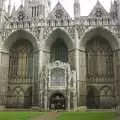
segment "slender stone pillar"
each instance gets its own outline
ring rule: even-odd
[[[67,109],[70,110],[70,91],[68,91],[68,98]]]
[[[77,102],[76,91],[74,91],[73,94],[73,106],[75,112],[77,109]]]
[[[115,79],[114,82],[115,80],[114,84],[115,92],[116,101],[115,101],[117,105],[119,105],[120,107],[120,79],[119,81],[120,75],[120,50],[116,50],[114,53],[114,57],[113,55],[114,60],[113,65],[114,63],[114,75],[115,73],[114,77],[115,75]]]
[[[47,110],[48,110],[48,81],[46,77],[45,82],[45,88],[44,101],[44,109]]]
[[[80,67],[79,63],[80,65],[79,59],[80,61],[79,50],[79,42],[78,33],[76,29],[75,30],[75,34],[76,44],[75,57],[75,61],[76,75],[76,85],[77,91],[76,89],[77,95],[77,106],[79,106],[79,102],[80,98],[79,93],[80,92],[79,89],[79,84],[80,76],[79,77],[80,73],[79,65]]]
[[[74,111],[77,110],[77,96],[76,85],[77,87],[76,80],[76,71],[73,71],[73,81],[74,79],[73,86],[74,87],[73,94],[73,105]]]
[[[44,100],[44,109],[47,110],[48,110],[48,108],[47,105],[48,107],[47,102],[48,102],[47,95],[45,93]]]
[[[33,74],[32,87],[32,105],[34,108],[37,104],[38,106],[39,101],[38,103],[39,93],[39,91],[37,91],[39,86],[39,73],[38,69],[39,71],[38,65],[39,67],[39,62],[37,61],[39,61],[38,57],[39,59],[39,54],[37,50],[36,49],[33,53]],[[36,102],[36,100],[37,100],[37,101]]]
[[[86,98],[87,94],[86,81],[86,55],[85,51],[80,51],[79,56],[80,54],[80,64],[79,69],[80,67],[80,73],[79,71],[80,75],[79,88],[80,94],[79,92],[80,97],[79,106],[82,107],[86,107]]]
[[[7,95],[8,81],[8,75],[9,61],[9,56],[7,51],[0,50],[0,109],[3,109],[6,105]]]
[[[70,92],[70,86],[71,78],[69,78],[68,83],[67,94],[68,98],[67,96],[68,101],[67,105],[67,109],[70,110],[70,97],[71,99]],[[69,70],[69,72],[70,72],[70,71]]]
[[[75,30],[75,34],[76,38],[75,36],[76,40],[76,53],[75,51],[76,57],[75,56],[76,60],[76,66],[77,76],[76,74],[77,78],[77,82],[76,80],[77,88],[77,99],[78,97],[77,102],[78,100],[77,104],[79,108],[80,106],[80,109],[86,109],[86,93],[87,95],[86,91],[87,93],[86,88],[86,55],[85,51],[80,50],[79,47],[79,41],[80,41],[79,39],[77,30]]]

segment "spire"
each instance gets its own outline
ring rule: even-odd
[[[16,10],[15,5],[14,3],[14,7],[13,7],[11,15],[14,17],[16,13]]]
[[[79,19],[80,17],[80,4],[79,0],[74,0],[74,17],[75,19]]]
[[[5,0],[0,0],[0,19],[1,25],[4,20],[5,10]]]
[[[3,10],[5,0],[0,0],[0,10]]]
[[[48,0],[48,5],[51,10],[51,0]]]
[[[24,0],[24,5],[27,6],[28,6],[28,0]]]
[[[21,4],[23,7],[24,3],[24,0],[21,0]]]
[[[9,0],[8,9],[8,14],[10,17],[11,5],[11,0]]]
[[[75,0],[75,3],[79,3],[79,0]]]
[[[114,7],[113,1],[111,0],[110,10],[110,14],[112,14]]]
[[[29,4],[29,0],[24,0],[24,6],[27,11]]]

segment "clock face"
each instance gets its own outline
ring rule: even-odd
[[[63,14],[63,12],[60,8],[58,11],[57,9],[55,15],[57,19],[58,19],[62,18]]]

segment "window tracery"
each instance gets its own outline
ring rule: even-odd
[[[97,36],[95,37],[91,40],[91,41],[87,43],[87,49],[86,47],[87,55],[86,53],[87,61],[87,73],[88,77],[109,77],[113,75],[113,55],[111,47],[110,47],[108,42],[103,38],[98,36]]]
[[[63,40],[59,39],[57,39],[53,44],[51,48],[51,62],[53,62],[57,60],[59,60],[63,62],[68,62],[68,49],[66,45]]]
[[[65,77],[65,70],[63,69],[57,68],[55,68],[51,70],[51,79],[50,86],[52,87],[54,87],[59,86],[57,87],[61,86],[65,86],[66,82]]]
[[[23,40],[22,42],[22,40],[12,46],[10,50],[10,54],[9,69],[9,79],[12,80],[19,80],[17,79],[23,80],[27,80],[32,79],[32,75],[33,59],[32,47],[30,43],[26,41]]]
[[[113,98],[113,94],[111,88],[110,88],[106,86],[107,87],[102,88],[101,93],[100,91],[100,96],[101,106],[107,107],[111,107],[112,106]]]

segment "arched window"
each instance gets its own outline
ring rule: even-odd
[[[87,73],[88,77],[108,77],[113,76],[113,53],[111,48],[109,44],[106,39],[103,38],[99,36],[97,36],[95,37],[87,43],[86,47],[87,55],[86,53],[87,61]]]
[[[94,87],[90,87],[88,90],[87,97],[87,107],[91,109],[94,109],[92,108],[97,109],[100,107],[100,94],[98,89]]]
[[[24,40],[20,40],[11,47],[10,52],[9,68],[9,80],[12,81],[10,80],[14,81],[15,80],[21,82],[30,81],[32,79],[33,67],[33,49],[31,43],[27,42],[29,41]]]
[[[111,108],[113,104],[113,96],[111,88],[107,87],[105,87],[101,89],[100,94],[100,99],[101,107],[106,108]]]
[[[12,96],[13,107],[17,107],[20,108],[24,107],[24,91],[20,88],[19,87],[17,88],[13,91]]]
[[[53,62],[57,60],[59,60],[63,62],[68,62],[68,49],[65,43],[62,39],[58,39],[52,44],[51,51],[51,59],[50,57],[51,62]]]

